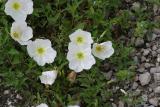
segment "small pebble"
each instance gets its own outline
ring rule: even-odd
[[[160,94],[160,86],[159,86],[155,88],[154,91],[156,94]]]
[[[10,91],[9,90],[5,90],[4,93],[4,95],[6,95],[10,93]]]
[[[151,78],[151,77],[150,73],[146,72],[147,73],[140,74],[139,77],[140,82],[142,86],[146,85],[150,82]]]
[[[158,106],[158,99],[156,98],[151,98],[150,100],[149,98],[149,103],[153,105],[154,106]]]

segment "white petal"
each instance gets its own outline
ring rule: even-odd
[[[45,59],[47,63],[51,63],[54,62],[55,56],[56,58],[57,53],[54,49],[50,48],[49,49],[48,48],[45,56]]]
[[[27,51],[30,57],[32,57],[36,56],[35,49],[36,49],[35,44],[33,41],[29,41],[31,42],[27,45]]]
[[[81,107],[78,105],[69,105],[66,107]]]
[[[32,14],[33,12],[33,1],[31,0],[22,0],[26,5],[26,10],[27,14]]]
[[[105,52],[105,57],[108,58],[112,56],[114,52],[114,50],[115,49],[111,48]]]
[[[107,41],[107,42],[100,43],[103,45],[108,47],[112,47],[112,42],[111,41]]]
[[[48,39],[36,39],[35,42],[36,45],[37,43],[37,46],[48,47],[50,48],[51,46],[51,41]]]
[[[86,49],[90,49],[91,48],[91,44],[88,44],[80,46],[76,45],[74,42],[70,42],[68,46],[68,50],[71,51],[76,51],[80,50],[84,49],[82,50]]]
[[[23,33],[22,35],[22,39],[23,41],[27,41],[33,37],[33,32],[31,27],[26,27],[26,29]]]
[[[48,105],[44,103],[39,104],[41,105],[35,106],[38,107],[48,107]]]
[[[80,72],[84,69],[81,67],[81,63],[77,62],[73,60],[74,61],[70,61],[69,64],[69,68],[75,71],[76,72]]]
[[[32,58],[36,61],[39,66],[44,66],[45,64],[46,63],[44,58],[42,57],[36,56]]]
[[[28,41],[17,41],[22,45],[27,45],[31,43],[33,41],[30,40]]]
[[[94,57],[91,55],[89,55],[89,57],[88,55],[86,59],[83,63],[83,68],[87,70],[91,68],[96,62]]]

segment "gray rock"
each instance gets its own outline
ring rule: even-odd
[[[150,86],[148,90],[150,91],[148,92],[150,92],[154,91],[153,90]]]
[[[124,104],[124,103],[125,102],[119,101],[119,103],[118,107],[125,107]]]
[[[135,44],[136,47],[142,47],[144,44],[144,40],[141,38],[137,38]]]
[[[148,43],[146,43],[146,47],[149,48],[150,48],[151,45]]]
[[[141,58],[141,62],[145,62],[146,61],[146,57],[142,56]]]
[[[156,73],[157,71],[157,67],[152,68],[150,69],[150,73]]]
[[[159,54],[160,54],[160,48],[155,51]]]
[[[146,107],[156,107],[152,105],[148,106]]]
[[[157,34],[153,33],[152,36],[152,41],[156,39],[158,36]]]
[[[157,86],[155,82],[153,82],[149,84],[149,87],[153,89],[152,90],[156,88]]]
[[[148,95],[145,94],[143,95],[142,96],[143,101],[147,102],[148,100]]]
[[[136,55],[133,59],[136,64],[140,63],[139,62],[138,57]]]
[[[157,62],[160,62],[160,55],[158,54],[157,58]]]
[[[136,89],[133,93],[134,96],[139,96],[141,94],[141,90],[140,89]]]
[[[155,93],[153,92],[149,94],[149,98],[153,98],[155,95]]]
[[[147,49],[144,49],[143,51],[143,55],[146,56],[151,52]]]
[[[112,107],[116,107],[118,106],[114,103],[112,103]]]
[[[151,67],[151,64],[150,63],[146,63],[144,64],[145,68],[147,68]]]
[[[22,100],[22,96],[18,94],[17,93],[16,98]]]
[[[137,81],[136,83],[135,81],[132,86],[132,89],[137,89],[138,85]]]
[[[153,51],[157,50],[157,46],[155,44],[152,48]]]
[[[151,77],[150,73],[147,72],[139,75],[139,80],[142,86],[146,85],[150,82],[151,78]]]
[[[160,86],[159,86],[155,88],[154,91],[156,94],[160,94]]]
[[[109,72],[105,73],[103,73],[107,80],[110,80],[112,76],[113,72],[111,69]]]
[[[6,95],[10,93],[10,91],[9,90],[5,90],[3,94]]]
[[[137,71],[141,72],[141,73],[145,71],[145,69],[146,68],[142,67],[137,70]]]
[[[159,87],[160,85],[160,73],[154,73],[154,78],[155,82]]]
[[[160,34],[160,29],[158,28],[154,28],[153,31],[155,34]]]
[[[158,67],[153,67],[150,69],[150,73],[157,73],[155,72],[160,73],[160,66],[156,66]]]
[[[158,56],[157,55],[156,51],[152,51],[152,56],[154,57]]]
[[[140,7],[140,3],[139,2],[135,2],[133,3],[131,8],[134,10],[138,10]]]
[[[149,103],[153,105],[154,106],[158,106],[158,99],[156,98],[151,98],[150,100],[149,98]]]

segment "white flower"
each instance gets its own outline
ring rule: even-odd
[[[41,105],[35,106],[38,107],[48,107],[48,105],[44,103],[39,104]]]
[[[84,46],[91,45],[92,42],[93,44],[92,36],[91,38],[91,33],[86,31],[84,31],[80,29],[77,30],[73,33],[70,35],[69,36],[69,37],[71,41],[72,42],[78,46],[83,46],[86,45]]]
[[[66,106],[69,107],[81,107],[78,105],[68,105],[70,106]]]
[[[32,14],[33,10],[33,4],[32,0],[8,0],[6,4],[5,5],[5,12],[6,14],[11,16],[15,21],[25,21],[28,14]]]
[[[11,36],[14,40],[18,42],[22,45],[27,45],[28,41],[33,37],[33,32],[31,27],[27,26],[27,23],[25,22],[14,22],[13,24],[12,22],[11,32]]]
[[[27,49],[29,56],[33,58],[38,64],[38,65],[43,66],[47,63],[52,63],[54,60],[57,54],[57,53],[51,46],[51,41],[47,39],[36,39],[35,41],[31,42],[27,45]]]
[[[41,83],[49,85],[52,85],[54,82],[57,76],[57,74],[58,72],[54,70],[52,71],[50,71],[42,72],[42,75],[40,77]]]
[[[106,42],[104,42],[100,44],[94,43],[93,46],[92,51],[93,55],[103,60],[106,58],[109,58],[114,52],[114,48],[112,46],[112,42],[110,41]]]
[[[70,48],[67,54],[67,58],[69,62],[69,68],[75,71],[76,72],[80,72],[84,69],[88,70],[89,69],[91,68],[94,63],[95,65],[95,60],[91,53],[91,48],[89,47],[83,48],[85,47],[78,47],[77,45],[73,45],[71,42],[69,45],[69,49]]]

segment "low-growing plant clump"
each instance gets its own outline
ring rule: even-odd
[[[134,93],[128,91],[129,87],[125,87],[135,79],[136,70],[134,61],[131,57],[131,53],[135,50],[135,46],[138,47],[142,44],[138,43],[133,43],[133,39],[140,40],[149,36],[154,28],[159,28],[160,26],[158,23],[160,20],[153,21],[154,20],[154,9],[152,9],[154,5],[159,5],[160,2],[147,0],[142,1],[122,0],[44,0],[2,0],[0,3],[0,13],[1,17],[0,22],[0,81],[0,86],[8,89],[12,88],[18,91],[22,97],[21,101],[17,102],[14,106],[19,107],[27,107],[29,106],[44,107],[111,107],[118,102],[123,102],[129,105],[134,106],[142,103],[142,100],[134,96]],[[6,104],[0,104],[4,106]]]

